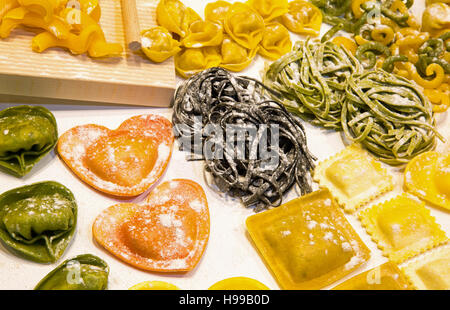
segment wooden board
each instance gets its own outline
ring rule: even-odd
[[[0,41],[0,102],[18,97],[22,102],[24,97],[32,97],[32,100],[46,102],[46,98],[82,101],[138,105],[153,106],[169,106],[176,83],[173,59],[160,64],[153,63],[144,57],[125,51],[122,58],[93,59],[85,55],[74,56],[68,51],[58,48],[52,48],[41,54],[33,52],[31,48],[31,43],[34,33],[20,29],[15,29],[9,38]],[[102,11],[101,24],[108,42],[120,43],[125,47],[125,38],[121,10],[120,0],[99,0]],[[156,7],[159,0],[137,0],[139,19],[141,29],[146,29],[156,25]]]

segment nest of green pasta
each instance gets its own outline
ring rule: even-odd
[[[435,128],[435,121],[430,103],[416,86],[405,78],[388,73],[382,70],[375,70],[359,75],[351,76],[348,81],[342,112],[342,127],[347,137],[356,142],[360,143],[381,160],[389,164],[396,165],[406,163],[417,155],[427,151],[433,149],[436,143],[436,136],[440,137]]]
[[[380,70],[365,72],[360,63],[343,47],[339,47],[329,41],[308,40],[296,44],[295,49],[268,67],[265,74],[264,83],[282,94],[284,98],[282,101],[289,110],[316,125],[337,130],[343,130],[347,138],[360,143],[381,160],[392,165],[401,165],[417,155],[435,147],[436,137],[440,137],[436,130],[431,104],[414,83],[402,77]]]
[[[176,135],[182,150],[192,153],[191,159],[205,160],[205,166],[212,183],[223,192],[227,193],[234,197],[239,197],[245,206],[252,207],[257,211],[270,207],[275,207],[281,204],[285,193],[297,183],[302,195],[311,191],[310,171],[314,168],[314,158],[308,150],[304,129],[298,118],[288,112],[281,103],[268,97],[268,93],[279,95],[261,83],[248,77],[235,76],[220,68],[211,68],[189,79],[177,89],[173,102],[174,108],[173,121]]]
[[[341,121],[340,117],[346,82],[350,75],[363,72],[359,62],[344,48],[336,45],[329,41],[322,43],[317,40],[297,41],[292,52],[282,57],[271,65],[266,72],[264,79],[265,84],[283,95],[282,101],[288,110],[310,121],[314,124],[333,129],[341,129]]]

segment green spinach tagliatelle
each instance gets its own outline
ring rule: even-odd
[[[41,263],[49,263],[57,261],[69,244],[74,234],[77,220],[77,204],[71,191],[57,182],[42,182],[10,190],[0,195],[0,240],[15,253],[27,259]]]

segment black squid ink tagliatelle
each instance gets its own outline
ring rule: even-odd
[[[314,167],[314,157],[308,150],[303,126],[297,118],[289,113],[280,102],[269,98],[266,93],[272,91],[261,83],[248,77],[235,76],[221,68],[211,68],[192,77],[186,81],[177,89],[173,103],[174,112],[173,117],[174,129],[183,150],[187,150],[199,159],[204,160],[206,170],[212,178],[212,183],[222,191],[240,199],[245,206],[252,207],[257,211],[280,205],[284,195],[294,184],[298,185],[302,194],[312,192],[310,172]],[[236,139],[229,140],[230,128],[238,130]],[[268,157],[264,155],[260,148],[263,143],[267,147]],[[205,150],[211,148],[215,155],[222,154],[222,156],[208,156]],[[246,130],[254,128],[254,134]],[[245,133],[239,136],[239,131]],[[273,161],[274,156],[279,160]],[[188,150],[186,145],[191,145]]]

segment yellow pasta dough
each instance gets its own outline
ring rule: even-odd
[[[247,229],[256,247],[271,270],[282,289],[320,289],[336,281],[353,271],[370,258],[370,252],[348,222],[328,190],[323,189],[293,200],[277,208],[250,216],[246,222]]]
[[[429,253],[424,257],[409,264],[402,269],[414,287],[421,290],[450,290],[450,245],[442,248],[437,249],[431,253]]]
[[[447,238],[428,210],[423,202],[411,195],[405,193],[392,199],[362,211],[360,215],[361,222],[373,239],[383,251],[384,255],[394,262],[399,263],[447,241]]]
[[[427,152],[417,156],[409,162],[405,170],[404,184],[406,191],[407,191],[434,205],[450,210],[450,153],[446,154],[440,154],[436,152]]]
[[[394,184],[391,175],[382,167],[381,163],[372,158],[366,151],[356,144],[353,144],[334,156],[318,164],[314,172],[314,180],[320,184],[320,186],[328,188],[347,212],[352,212],[359,207],[375,198],[377,196],[393,189]]]
[[[333,288],[333,290],[406,290],[410,288],[408,281],[399,268],[391,262],[386,263],[355,276]]]

